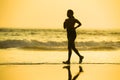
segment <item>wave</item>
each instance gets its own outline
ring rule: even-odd
[[[21,33],[28,33],[29,35],[35,35],[35,34],[46,33],[47,31],[48,33],[55,32],[55,33],[62,33],[66,31],[62,29],[9,29],[9,28],[0,28],[0,32],[4,32],[7,33],[7,32],[10,33],[11,32],[11,33],[15,33],[14,35],[20,34],[19,35],[21,35]],[[116,30],[113,30],[113,31],[107,31],[107,30],[84,30],[84,29],[80,30],[77,31],[77,34],[85,34],[85,35],[120,35],[120,32]],[[18,33],[16,34],[16,33]],[[5,35],[6,35],[6,34]],[[9,34],[8,34],[9,35]]]
[[[0,41],[0,49],[15,48],[28,49],[32,49],[36,50],[34,49],[41,50],[66,50],[67,48],[67,43],[66,41],[60,42],[50,41],[46,42],[42,42],[35,40],[27,41],[29,40],[7,40],[3,41]],[[109,42],[104,41],[98,42],[92,41],[88,41],[86,42],[76,42],[76,47],[81,50],[113,50],[120,49],[120,41],[112,42],[113,41]]]

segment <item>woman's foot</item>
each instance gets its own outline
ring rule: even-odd
[[[70,69],[70,65],[66,66],[62,67],[65,69]]]
[[[70,61],[63,61],[64,64],[70,64]]]
[[[84,56],[80,56],[79,64],[80,62],[81,64],[84,58]]]

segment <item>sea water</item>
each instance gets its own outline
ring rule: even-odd
[[[15,48],[31,49],[48,50],[66,50],[67,48],[67,43],[66,30],[60,29],[0,29],[0,49]],[[102,30],[84,30],[78,29],[77,32],[77,37],[75,43],[76,41],[76,47],[80,50],[113,50],[120,49],[120,32],[115,30],[114,31],[110,30],[112,31],[106,30],[108,31]]]

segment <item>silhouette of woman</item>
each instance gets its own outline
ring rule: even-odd
[[[68,45],[68,60],[67,61],[63,61],[64,64],[70,64],[70,60],[72,52],[72,49],[79,57],[79,63],[82,63],[82,61],[84,57],[80,55],[78,51],[75,47],[76,31],[76,29],[81,26],[81,24],[78,20],[74,18],[73,14],[74,14],[72,10],[68,10],[67,13],[68,19],[65,20],[64,25],[64,29],[68,30],[67,31]],[[79,25],[75,26],[75,24],[76,23]]]

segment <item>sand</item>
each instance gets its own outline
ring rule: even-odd
[[[78,62],[78,57],[74,54],[72,55],[71,62],[73,64],[68,65],[64,64],[61,62],[67,59],[67,52],[65,51],[30,51],[15,49],[7,49],[5,50],[0,50],[0,80],[69,80],[71,77],[71,80],[76,77],[77,75],[76,80],[120,80],[120,75],[119,77],[120,71],[120,62],[119,64],[120,59],[120,55],[119,53],[120,51],[80,51],[81,53],[85,58],[82,64],[77,64]],[[79,67],[81,67],[83,71],[84,72],[81,72],[79,71]],[[68,68],[62,68],[66,66],[70,67]],[[71,76],[67,74],[71,74],[73,76]]]
[[[68,65],[60,64],[42,64],[40,65],[1,65],[0,68],[0,80],[67,80],[71,77],[69,76],[68,75],[68,69],[64,69],[63,67]],[[79,71],[79,67],[81,66],[83,70],[83,72],[80,72],[80,73],[76,79],[77,80],[120,80],[120,75],[119,77],[120,71],[120,65],[112,64],[79,64],[81,65],[77,64],[71,64],[70,66],[70,70],[72,77],[72,78],[76,75],[77,75]]]

